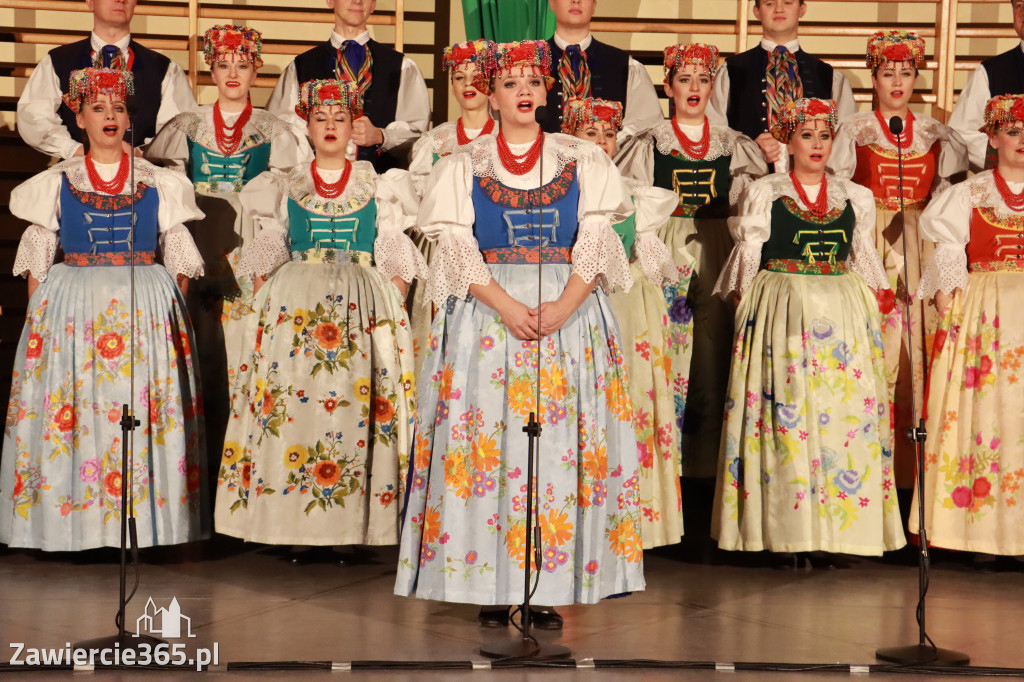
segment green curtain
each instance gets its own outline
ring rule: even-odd
[[[531,39],[548,39],[553,35],[555,27],[555,19],[547,0],[462,0],[467,40],[486,38],[496,42],[506,42]]]

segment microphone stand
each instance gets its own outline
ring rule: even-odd
[[[955,651],[936,647],[926,631],[926,600],[929,584],[930,560],[925,519],[924,484],[925,445],[927,436],[924,416],[918,421],[914,372],[911,299],[907,260],[904,256],[904,291],[903,302],[907,313],[906,336],[913,394],[911,400],[911,423],[917,425],[907,428],[906,436],[916,447],[917,488],[919,532],[919,595],[916,613],[919,630],[919,642],[915,645],[882,648],[875,651],[877,659],[902,665],[932,665],[953,666],[966,665],[971,661],[968,655]],[[889,131],[895,136],[898,154],[898,181],[902,235],[905,256],[908,246],[905,218],[903,168],[902,164],[903,120],[896,115],[889,119]]]
[[[139,584],[138,541],[134,502],[133,478],[134,470],[134,429],[141,425],[134,413],[135,385],[136,309],[135,253],[136,193],[135,172],[134,117],[136,106],[133,96],[129,96],[126,105],[129,117],[130,211],[129,235],[130,316],[130,390],[129,403],[123,404],[120,423],[122,434],[119,593],[119,606],[115,619],[118,634],[77,642],[73,646],[73,650],[127,650],[155,652],[157,646],[167,642],[151,635],[126,631],[125,614],[127,604],[134,596]],[[129,539],[133,566],[135,570],[135,584],[127,597],[127,566]]]
[[[541,563],[541,542],[539,526],[534,526],[535,467],[539,469],[539,453],[541,426],[537,413],[541,408],[540,372],[541,368],[541,326],[543,247],[543,213],[542,190],[544,184],[543,167],[544,150],[543,143],[538,161],[539,173],[536,208],[539,217],[538,234],[538,268],[537,365],[536,400],[537,412],[531,410],[526,426],[522,427],[528,438],[528,454],[527,471],[524,588],[521,609],[522,619],[521,638],[515,641],[495,643],[481,646],[480,651],[483,655],[497,659],[544,659],[569,657],[571,653],[567,647],[539,642],[532,635],[530,602],[533,592],[531,588],[531,558],[538,568]],[[547,118],[547,106],[538,106],[535,111],[535,119],[541,126],[540,135],[544,136],[543,125]]]

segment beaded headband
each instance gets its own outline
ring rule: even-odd
[[[299,89],[299,101],[295,108],[297,114],[304,120],[308,121],[310,113],[317,107],[338,106],[346,110],[351,114],[353,119],[358,118],[363,115],[363,103],[356,84],[333,79],[326,80],[311,80],[302,84]]]
[[[125,102],[129,96],[134,95],[134,80],[131,72],[118,69],[108,69],[91,67],[78,70],[72,72],[69,81],[69,90],[62,98],[66,105],[76,114],[81,110],[82,104],[97,101],[99,94],[106,94],[119,101]]]
[[[664,83],[669,84],[671,74],[686,64],[693,64],[704,67],[710,74],[713,81],[714,80],[718,65],[719,49],[715,46],[710,44],[693,43],[684,45],[671,45],[664,49]]]
[[[551,75],[552,61],[550,49],[546,41],[537,40],[495,43],[492,48],[488,77],[492,78],[504,71],[512,71],[518,68],[520,72],[530,67],[536,67],[545,78],[548,89],[554,84],[554,79]]]
[[[1024,95],[1018,94],[1014,95],[996,96],[987,101],[984,113],[984,124],[979,131],[994,135],[1000,128],[1007,127],[1019,121],[1024,121]]]
[[[484,94],[489,94],[489,63],[492,57],[493,41],[484,39],[462,43],[458,43],[444,49],[442,60],[443,68],[454,73],[458,66],[471,63],[476,64],[477,68],[472,81],[472,86]]]
[[[808,121],[826,121],[833,133],[836,129],[838,120],[836,104],[834,100],[828,99],[803,98],[795,101],[788,102],[780,113],[777,124],[772,127],[771,133],[778,140],[787,144],[793,132]]]
[[[623,108],[621,103],[597,98],[571,99],[565,103],[561,127],[561,131],[566,134],[573,135],[580,129],[598,121],[603,121],[616,130],[621,130]]]
[[[866,58],[867,66],[873,70],[881,67],[887,63],[896,63],[909,62],[919,69],[924,62],[925,41],[915,33],[902,30],[893,30],[888,32],[877,32],[868,40]]]
[[[251,62],[257,68],[262,67],[262,34],[257,30],[247,26],[225,25],[219,25],[207,30],[204,37],[204,57],[207,65],[212,66],[217,60],[222,59],[227,55],[235,54],[243,61]]]

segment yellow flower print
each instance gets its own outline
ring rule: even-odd
[[[413,372],[407,372],[402,375],[401,380],[406,397],[411,397],[415,388],[415,377]]]
[[[369,403],[371,394],[371,382],[369,378],[362,378],[357,380],[354,385],[356,396],[360,402]]]
[[[305,327],[308,320],[307,312],[303,309],[297,309],[293,314],[292,324],[294,333],[301,333]]]
[[[609,533],[608,538],[611,551],[616,555],[624,558],[631,563],[639,563],[642,557],[642,550],[640,546],[640,539],[633,521],[629,519],[623,519]]]
[[[222,463],[227,466],[237,463],[241,458],[243,453],[242,449],[237,442],[231,441],[226,441],[223,446],[222,459]]]
[[[296,444],[287,448],[284,454],[284,464],[289,469],[297,470],[303,466],[309,459],[309,455],[307,447],[300,444]]]

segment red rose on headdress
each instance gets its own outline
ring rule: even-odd
[[[882,53],[883,61],[890,62],[915,62],[912,50],[908,44],[904,43],[899,43],[890,45],[884,48]]]
[[[533,52],[531,45],[522,44],[517,46],[508,52],[506,58],[508,64],[523,63],[528,63],[533,61]]]
[[[826,115],[830,114],[831,110],[830,106],[821,100],[814,99],[810,101],[806,109],[806,113],[811,116]]]
[[[222,35],[222,48],[227,51],[235,50],[242,45],[243,39],[242,34],[233,32],[231,33],[226,33]]]
[[[453,47],[451,54],[452,61],[457,64],[472,60],[475,57],[476,53],[475,49],[471,46],[461,45],[457,45]]]
[[[1024,99],[1017,99],[1011,109],[1011,113],[1017,120],[1024,121]]]
[[[319,98],[321,102],[332,101],[341,101],[341,92],[340,87],[336,84],[326,84],[319,89]]]
[[[105,72],[98,73],[97,84],[98,88],[102,91],[112,90],[118,87],[122,78],[119,73]]]
[[[598,119],[610,123],[616,117],[618,110],[614,107],[606,105],[597,105],[593,107],[594,116]]]

